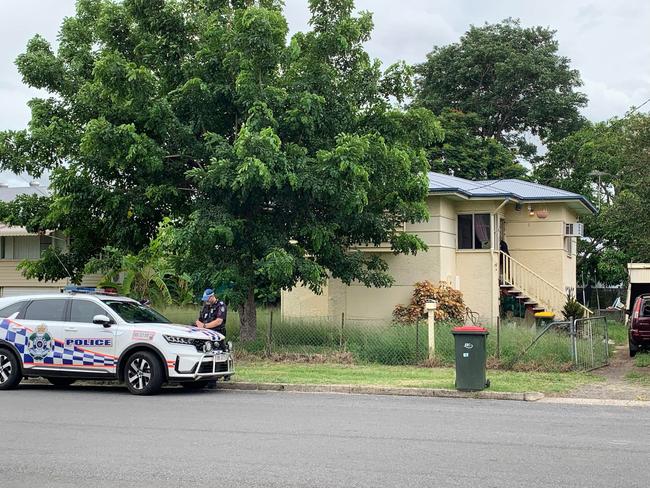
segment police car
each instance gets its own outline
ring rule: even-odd
[[[62,295],[40,295],[5,298],[0,298],[0,390],[15,388],[23,377],[43,377],[56,386],[70,385],[76,380],[116,380],[125,383],[130,392],[137,395],[149,395],[158,392],[164,383],[178,383],[187,388],[196,389],[204,387],[207,382],[220,378],[229,379],[234,373],[231,346],[222,335],[212,330],[174,324],[158,312],[132,299],[93,289],[73,288]]]

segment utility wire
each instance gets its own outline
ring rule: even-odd
[[[629,114],[632,114],[645,105],[649,102],[650,102],[650,98],[649,98],[629,112]]]

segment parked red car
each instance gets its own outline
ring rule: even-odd
[[[635,300],[631,315],[628,323],[629,327],[628,331],[629,349],[630,356],[633,358],[640,349],[645,349],[650,347],[650,294],[644,294],[637,297]]]

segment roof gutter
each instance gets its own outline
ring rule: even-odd
[[[513,194],[472,194],[460,189],[429,189],[429,195],[456,195],[465,199],[488,199],[492,200],[502,198],[510,199],[511,201],[522,202],[579,202],[592,214],[598,214],[597,209],[584,197],[580,195],[573,197],[562,196],[552,197],[523,197]]]

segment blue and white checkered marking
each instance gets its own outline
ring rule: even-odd
[[[54,338],[54,344],[51,352],[38,364],[51,365],[66,365],[82,367],[85,366],[103,366],[111,368],[117,366],[117,358],[110,356],[95,353],[76,346],[65,346],[63,342]],[[31,332],[26,328],[8,319],[3,319],[0,323],[0,338],[14,345],[20,354],[24,365],[30,365],[35,363],[34,359],[30,354],[28,348],[28,337]]]

